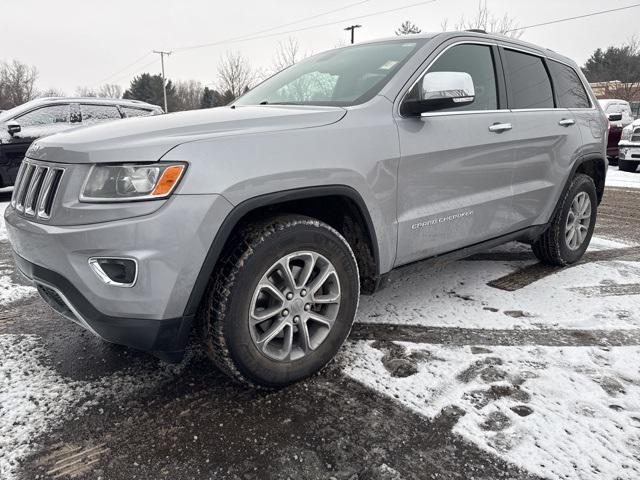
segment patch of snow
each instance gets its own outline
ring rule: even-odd
[[[463,260],[435,267],[427,267],[418,263],[400,269],[395,272],[389,285],[375,295],[361,298],[357,319],[361,323],[407,324],[435,327],[483,328],[498,329],[524,328],[635,329],[640,328],[640,298],[636,295],[586,296],[583,290],[574,287],[604,287],[619,284],[640,284],[640,262],[628,262],[612,261],[587,263],[558,271],[513,292],[501,290],[487,285],[491,281],[538,263],[534,260]],[[629,247],[628,245],[594,237],[590,251]],[[529,247],[518,244],[507,244],[490,252],[511,252],[530,251]]]
[[[7,240],[7,236],[4,218],[4,213],[9,204],[9,202],[0,202],[0,241],[5,241]]]
[[[120,372],[92,381],[74,381],[63,377],[46,365],[46,352],[35,335],[0,335],[0,478],[7,480],[16,479],[18,463],[37,447],[34,440],[60,423],[72,412],[75,417],[88,409],[106,401],[118,404],[118,399],[126,399],[144,390],[157,388],[161,383],[179,374],[189,359],[178,365],[159,369],[155,363],[147,370],[140,370]]]
[[[382,363],[383,353],[370,342],[351,343],[343,354],[345,373],[357,381],[395,399],[415,411],[431,418],[454,407],[461,408],[464,414],[458,421],[453,431],[479,447],[542,477],[567,480],[640,479],[640,347],[491,347],[480,354],[473,354],[470,346],[454,347],[400,343],[407,357],[417,359],[417,373],[403,378],[392,377]]]
[[[640,172],[626,172],[620,171],[616,166],[610,166],[607,173],[606,180],[606,187],[638,188],[640,188]]]

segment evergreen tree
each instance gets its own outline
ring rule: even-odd
[[[402,35],[417,34],[421,33],[421,29],[411,22],[412,21],[407,20],[401,24],[400,28],[395,31],[395,34],[399,36]]]
[[[214,93],[218,93],[213,90],[205,86],[204,90],[203,91],[200,108],[210,108],[218,106],[213,102],[215,102]]]
[[[123,99],[132,99],[139,100],[164,107],[163,88],[162,75],[152,75],[148,73],[143,73],[132,80],[129,88],[124,92]],[[168,111],[175,111],[177,102],[175,88],[171,81],[168,79],[166,88],[167,94]]]

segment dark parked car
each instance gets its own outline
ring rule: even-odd
[[[158,106],[135,100],[113,99],[49,97],[37,99],[0,113],[0,188],[11,186],[14,184],[21,162],[33,140],[69,129],[123,118],[153,115],[163,113],[162,109]]]

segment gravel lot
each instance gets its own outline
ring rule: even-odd
[[[277,393],[257,392],[235,385],[213,369],[195,346],[180,365],[166,365],[147,355],[105,343],[53,313],[15,273],[4,229],[0,222],[0,479],[68,478],[115,479],[262,479],[266,478],[345,479],[640,479],[640,248],[640,174],[624,174],[613,167],[591,248],[581,264],[563,269],[539,266],[528,249],[513,243],[461,261],[430,268],[417,264],[397,270],[386,288],[372,297],[363,297],[355,327],[340,357],[321,375]],[[10,194],[0,192],[0,213],[6,206]]]

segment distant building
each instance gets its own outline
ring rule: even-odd
[[[633,114],[636,118],[640,117],[640,83],[634,84],[624,84],[618,80],[611,80],[613,81],[601,82],[596,82],[590,83],[591,88],[598,99],[616,98],[627,99],[631,105]]]

